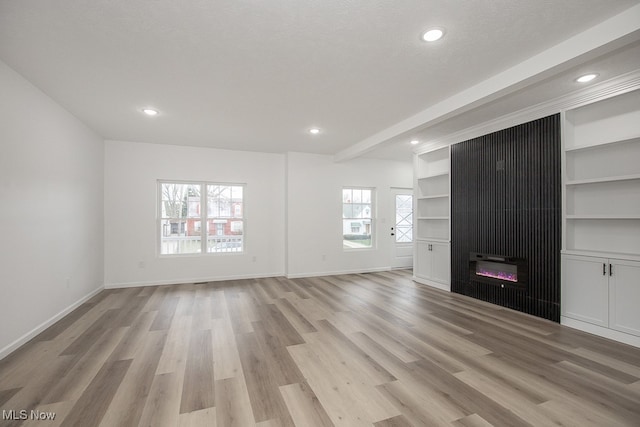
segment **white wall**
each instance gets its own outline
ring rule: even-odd
[[[0,338],[0,359],[86,297],[103,286],[103,141],[78,120],[2,62],[0,61]]]
[[[284,155],[116,141],[105,141],[105,283],[107,287],[173,283],[284,275],[285,212],[284,196]],[[157,195],[157,183],[158,179],[240,183],[245,183],[245,252],[241,254],[219,254],[167,257],[157,257],[158,232],[156,227]]]
[[[290,277],[388,269],[392,264],[392,253],[393,237],[389,234],[394,222],[393,203],[390,188],[413,188],[413,171],[411,163],[362,158],[336,164],[331,156],[297,153],[287,153],[287,272]],[[342,188],[351,186],[376,188],[375,248],[371,249],[355,250],[344,250],[342,244]]]

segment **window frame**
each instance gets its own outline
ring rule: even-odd
[[[156,198],[156,253],[159,258],[188,257],[231,255],[239,255],[246,254],[246,210],[245,199],[247,185],[245,183],[184,180],[157,179],[156,187],[157,191]],[[208,203],[208,186],[217,186],[242,187],[242,206],[240,216],[236,216],[235,212],[231,212],[231,216],[223,218],[230,220],[231,218],[236,222],[242,222],[242,243],[241,250],[237,251],[208,251],[208,232],[209,220],[213,221],[221,217],[210,217]],[[191,218],[200,223],[200,251],[187,253],[162,253],[162,245],[163,221],[173,219],[178,219],[186,221]],[[200,202],[199,200],[200,214],[197,218],[187,216],[184,218],[162,217],[163,199],[163,194],[162,192],[163,184],[190,185],[196,185],[200,187]]]
[[[357,186],[343,186],[341,189],[341,208],[342,216],[341,221],[342,235],[342,245],[343,251],[349,252],[352,251],[360,251],[375,250],[377,238],[376,234],[376,218],[377,214],[376,205],[377,200],[375,187]],[[370,246],[360,247],[347,247],[344,245],[345,237],[344,227],[345,221],[357,220],[357,218],[349,217],[348,218],[344,216],[344,208],[345,204],[343,196],[345,190],[369,190],[371,194],[370,206],[371,210],[370,215],[370,239],[371,241]],[[363,202],[355,203],[351,200],[350,204],[364,204]],[[350,224],[349,228],[353,227]]]

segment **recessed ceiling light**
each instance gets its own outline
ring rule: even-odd
[[[582,83],[586,83],[591,81],[597,77],[598,75],[599,74],[592,73],[591,74],[587,74],[580,77],[576,79],[576,82]]]
[[[438,28],[434,28],[425,32],[422,36],[423,41],[431,42],[439,40],[444,35],[444,31],[442,29]]]
[[[146,108],[142,110],[144,113],[150,116],[155,116],[159,114],[159,113],[157,110],[148,108]]]
[[[418,140],[413,140],[409,142],[413,145],[415,145],[419,144],[419,141]]]
[[[316,128],[311,128],[309,131],[310,134],[316,135],[320,133],[320,129]]]

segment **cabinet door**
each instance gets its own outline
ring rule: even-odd
[[[417,241],[417,249],[416,258],[414,261],[414,271],[416,276],[425,279],[431,277],[431,270],[432,260],[431,253],[429,250],[429,243],[425,241]]]
[[[612,259],[610,262],[612,270],[609,279],[609,303],[610,307],[609,312],[609,325],[612,329],[640,336],[640,263],[629,261],[616,260]]]
[[[562,255],[562,297],[561,302],[562,312],[564,316],[601,326],[608,327],[608,302],[609,294],[608,259],[567,255]]]
[[[431,244],[431,256],[432,262],[431,275],[431,279],[442,283],[449,284],[450,278],[449,243],[444,243],[435,242]]]

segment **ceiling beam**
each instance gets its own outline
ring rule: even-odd
[[[545,79],[564,70],[640,39],[640,4],[639,4],[580,33],[516,65],[446,99],[337,153],[334,157],[335,161],[345,161],[358,157],[395,138],[423,130],[440,122],[478,107]]]

